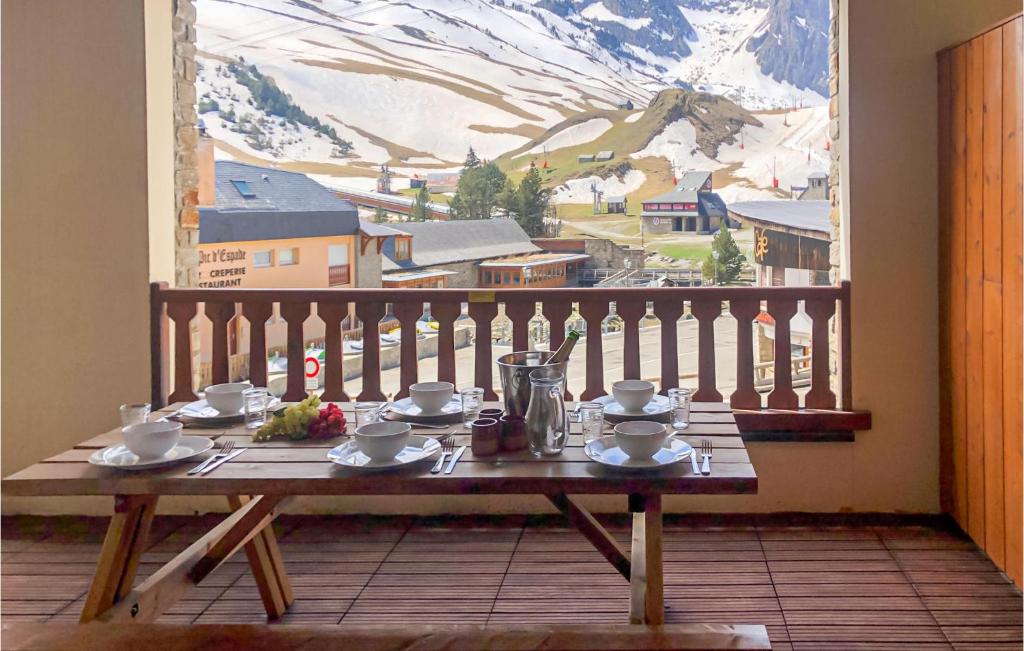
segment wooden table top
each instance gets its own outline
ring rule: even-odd
[[[36,496],[144,494],[177,495],[287,494],[292,495],[554,494],[612,494],[643,493],[744,494],[757,492],[757,478],[729,407],[723,403],[693,403],[690,426],[681,438],[698,448],[701,440],[710,440],[714,448],[711,476],[694,475],[686,460],[655,472],[625,471],[605,468],[586,457],[578,423],[573,423],[569,443],[561,456],[537,458],[525,450],[477,459],[468,448],[451,474],[429,474],[431,463],[419,462],[397,470],[360,470],[341,467],[326,460],[327,451],[349,439],[343,436],[327,441],[290,441],[282,438],[256,444],[241,423],[221,428],[187,428],[185,434],[207,436],[220,443],[233,439],[237,448],[247,448],[245,453],[204,476],[186,476],[186,472],[205,456],[153,470],[129,471],[98,467],[87,462],[93,451],[122,441],[120,429],[109,431],[3,479],[0,488],[4,495]],[[452,426],[457,445],[469,445],[469,436],[460,423]],[[351,403],[339,403],[352,429],[354,421]],[[436,437],[445,431],[413,428],[413,433]],[[154,413],[154,419],[179,408],[181,402]]]

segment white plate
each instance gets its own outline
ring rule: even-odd
[[[389,405],[389,411],[397,416],[396,420],[408,419],[413,420],[418,419],[456,422],[462,418],[461,398],[456,394],[449,402],[444,405],[439,412],[424,413],[422,409],[414,404],[410,396],[393,402]]]
[[[244,418],[244,411],[241,410],[234,413],[224,413],[217,410],[210,406],[205,399],[203,399],[188,404],[181,408],[177,413],[177,417],[198,422],[209,422],[207,423],[242,421]],[[272,411],[279,406],[279,400],[276,398],[272,398],[267,411]]]
[[[671,437],[666,441],[666,446],[647,459],[635,459],[631,458],[617,446],[613,435],[607,435],[589,442],[585,447],[585,452],[589,458],[603,465],[626,469],[644,469],[659,468],[671,465],[688,458],[693,452],[692,446],[679,438]]]
[[[348,441],[330,450],[327,455],[329,460],[343,466],[353,468],[386,468],[397,467],[417,462],[434,456],[442,448],[437,440],[433,438],[411,434],[405,448],[398,453],[394,459],[383,461],[374,461],[360,451],[353,440]]]
[[[606,395],[595,399],[595,402],[601,403],[604,407],[604,412],[606,416],[619,419],[642,418],[656,418],[668,414],[671,408],[669,399],[665,396],[655,394],[652,398],[650,402],[639,411],[628,411],[610,395]]]
[[[142,460],[128,449],[123,443],[113,445],[93,453],[88,459],[89,463],[100,466],[132,470],[154,468],[186,460],[206,452],[212,448],[214,444],[210,438],[199,436],[183,436],[175,447],[163,456],[155,459]]]

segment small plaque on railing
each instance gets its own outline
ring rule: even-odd
[[[492,303],[496,301],[494,291],[470,291],[468,294],[468,303]]]

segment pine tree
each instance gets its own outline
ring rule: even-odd
[[[702,264],[702,273],[704,277],[710,279],[718,284],[726,284],[736,281],[739,277],[746,259],[739,249],[724,220],[719,230],[715,235],[712,242],[712,252],[707,256]],[[718,253],[718,260],[713,257],[714,252]]]
[[[515,219],[530,237],[539,237],[544,235],[544,218],[550,199],[550,190],[544,188],[542,179],[539,171],[535,165],[531,164],[530,168],[520,184],[518,189],[519,201],[519,209]]]
[[[427,205],[430,199],[429,189],[424,185],[419,189],[410,213],[410,221],[428,221],[428,214]]]
[[[387,213],[382,207],[377,207],[375,210],[374,217],[373,221],[378,224],[383,223],[387,221]]]
[[[507,177],[494,162],[482,163],[473,168],[464,170],[460,176],[455,196],[449,202],[451,218],[460,220],[469,219],[489,219],[492,215],[497,204],[499,195],[506,186]]]
[[[504,187],[497,197],[498,206],[504,217],[518,219],[518,215],[520,207],[518,186],[511,179],[507,179]]]
[[[480,160],[471,146],[470,146],[465,159],[463,167],[464,172],[468,170],[478,168],[481,164]]]

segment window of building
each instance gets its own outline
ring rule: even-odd
[[[253,266],[256,268],[264,268],[273,266],[274,260],[273,251],[267,250],[262,251],[256,251],[253,255]]]
[[[487,284],[491,283],[492,282],[491,277],[492,279],[491,272],[489,271],[484,271],[483,274],[483,282]]]
[[[398,237],[395,242],[395,258],[399,260],[406,260],[411,258],[411,242],[409,238]]]
[[[330,286],[344,285],[350,283],[350,276],[349,253],[347,245],[328,245],[328,278]]]
[[[512,278],[513,284],[519,285],[521,281],[519,273],[514,273],[512,274]]]
[[[247,181],[241,180],[230,180],[231,183],[243,198],[254,198],[257,196]]]
[[[285,266],[298,264],[299,258],[298,248],[290,248],[286,249],[278,250],[278,266]]]

